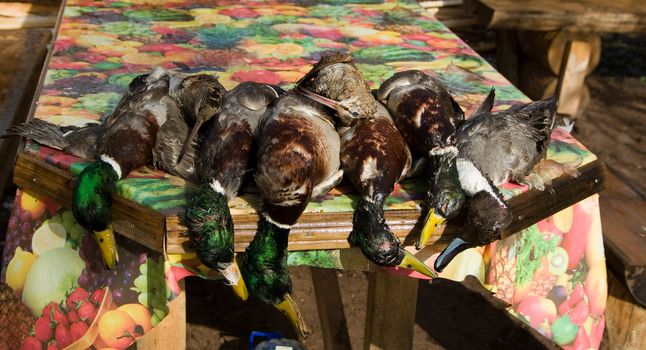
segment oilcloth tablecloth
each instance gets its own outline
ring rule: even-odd
[[[111,112],[132,79],[156,66],[190,72],[214,73],[228,90],[243,81],[264,82],[290,88],[324,53],[351,52],[372,89],[399,70],[418,69],[434,75],[446,83],[458,103],[470,114],[493,86],[496,90],[496,110],[529,100],[446,27],[413,2],[383,1],[107,1],[96,2],[72,0],[67,2],[34,116],[60,125],[79,125],[99,121]],[[31,311],[33,324],[50,302],[58,302],[65,317],[80,305],[74,300],[83,286],[96,312],[94,325],[91,317],[83,317],[87,326],[100,328],[92,342],[94,347],[124,348],[164,318],[168,304],[180,291],[177,281],[186,276],[218,277],[199,263],[194,255],[163,255],[119,236],[120,264],[118,271],[104,271],[94,242],[73,219],[70,211],[37,194],[18,193],[13,209],[2,260],[2,279]],[[497,296],[513,305],[508,310],[566,348],[598,348],[603,331],[607,284],[597,195],[592,196],[502,241],[460,254],[441,276],[460,280],[468,272],[493,288]],[[180,213],[193,186],[160,171],[144,167],[118,183],[117,194],[168,215]],[[348,269],[376,269],[355,250],[291,251],[288,264]],[[582,166],[597,158],[563,129],[557,129],[553,134],[547,157],[565,165]],[[427,188],[424,179],[410,179],[400,183],[386,202],[385,210],[417,208]],[[31,143],[25,151],[76,175],[86,166],[86,161]],[[349,212],[355,196],[334,190],[310,202],[306,212]],[[245,194],[230,203],[233,215],[251,213],[258,196]],[[527,191],[526,187],[506,183],[500,187],[506,199]],[[431,266],[437,253],[429,246],[416,254]],[[108,297],[99,292],[107,287]]]

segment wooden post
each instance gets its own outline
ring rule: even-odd
[[[173,350],[182,350],[186,349],[186,293],[184,280],[179,282],[181,290],[180,294],[173,300],[169,304],[169,313],[158,325],[153,328],[146,334],[137,340],[136,347],[139,350],[152,350],[156,349]]]
[[[324,344],[324,348],[328,350],[339,349],[351,349],[351,345],[348,332],[346,318],[344,312],[337,276],[337,271],[333,269],[318,268],[312,267],[310,270],[312,278],[321,327],[323,335]]]
[[[610,343],[612,348],[631,350],[646,349],[646,338],[644,335],[646,332],[646,310],[637,303],[629,292],[625,287],[612,273],[608,273],[609,294],[605,312],[606,318],[606,326]]]
[[[378,272],[370,272],[365,328],[364,350],[403,350],[412,348],[418,287],[418,280],[414,278]]]
[[[581,41],[571,41],[566,46],[559,76],[559,83],[557,87],[557,95],[559,99],[559,104],[557,110],[558,113],[572,116],[578,113],[581,103],[581,91],[584,85],[586,74],[590,61],[592,47],[589,42]]]

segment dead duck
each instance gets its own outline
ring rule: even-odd
[[[524,184],[533,179],[530,175],[535,165],[545,157],[556,114],[557,101],[556,97],[515,106],[506,110],[494,113],[490,112],[495,94],[492,90],[473,116],[462,124],[457,133],[457,144],[459,151],[456,162],[461,187],[471,199],[464,226],[462,237],[454,239],[440,255],[435,262],[435,270],[442,271],[458,253],[468,248],[487,244],[499,238],[501,233],[512,221],[512,214],[496,186],[508,181]]]
[[[410,170],[411,160],[410,151],[385,107],[375,100],[349,55],[333,55],[321,59],[305,77],[299,81],[296,91],[336,111],[341,126],[337,129],[341,137],[341,161],[344,172],[359,191],[361,196],[353,214],[353,229],[348,239],[351,244],[359,247],[364,255],[373,262],[382,266],[400,266],[413,269],[430,277],[435,275],[427,266],[401,247],[397,238],[385,222],[383,206],[386,198],[393,190],[395,184]]]
[[[234,241],[234,226],[227,202],[237,196],[250,163],[254,146],[254,138],[259,121],[269,105],[279,96],[277,90],[269,85],[250,82],[243,82],[225,95],[218,114],[213,122],[201,147],[197,164],[197,170],[200,186],[191,199],[185,213],[185,219],[191,239],[195,246],[200,260],[208,267],[219,270],[241,299],[247,300],[247,290],[234,257],[233,247]]]
[[[290,90],[278,98],[274,106],[265,113],[259,127],[257,162],[254,178],[262,197],[262,210],[257,232],[253,240],[247,248],[241,268],[242,275],[250,292],[261,300],[275,306],[287,315],[299,334],[304,337],[309,333],[299,309],[291,296],[291,282],[287,266],[287,255],[288,237],[290,230],[305,209],[311,198],[326,193],[342,180],[343,171],[339,169],[340,165],[339,154],[340,144],[339,137],[335,130],[333,117],[324,107]]]
[[[190,173],[194,166],[190,162],[178,163],[176,159],[168,159],[169,151],[154,152],[159,145],[168,146],[172,143],[160,142],[167,136],[186,140],[188,128],[176,129],[177,125],[182,125],[184,117],[176,100],[168,95],[170,79],[167,71],[159,67],[149,74],[135,78],[113,112],[101,124],[88,126],[74,131],[66,135],[54,127],[47,128],[52,133],[44,134],[30,133],[36,142],[66,150],[75,150],[76,155],[83,155],[94,161],[79,174],[72,198],[72,211],[77,221],[94,234],[100,248],[103,260],[107,268],[112,269],[118,264],[118,258],[115,239],[111,222],[111,197],[117,182],[138,167],[155,162],[165,170],[175,174]],[[94,146],[80,143],[73,144],[83,132],[97,137]],[[182,143],[174,143],[176,151]]]
[[[436,277],[435,273],[413,255],[401,247],[398,240],[385,222],[383,205],[389,194],[393,191],[395,184],[405,176],[411,167],[411,157],[409,149],[384,106],[376,101],[377,111],[373,118],[358,120],[350,127],[340,129],[341,141],[341,161],[344,172],[359,191],[360,197],[353,215],[353,228],[348,240],[354,246],[358,246],[368,259],[381,266],[398,266],[413,269],[429,277]]]
[[[429,209],[421,234],[416,244],[417,249],[422,249],[438,225],[458,214],[465,201],[465,197],[457,181],[457,172],[453,158],[457,155],[456,138],[456,129],[464,119],[464,115],[458,104],[452,98],[445,87],[436,79],[418,70],[411,70],[397,73],[385,81],[376,92],[377,99],[386,104],[398,128],[418,159],[429,158],[429,168],[428,172],[429,186],[426,202]]]

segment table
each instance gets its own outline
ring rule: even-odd
[[[534,99],[545,97],[555,94],[559,96],[561,102],[558,107],[558,113],[575,116],[586,106],[590,94],[584,84],[585,77],[593,71],[599,63],[601,48],[600,33],[625,33],[646,31],[646,10],[639,1],[630,0],[610,1],[603,0],[585,1],[567,1],[551,0],[531,1],[499,0],[465,0],[464,5],[469,13],[478,17],[481,23],[492,29],[499,30],[498,52],[499,64],[503,73]],[[529,60],[524,62],[518,58],[520,47],[526,53]]]
[[[327,4],[300,5],[295,2],[217,2],[217,6],[203,2],[102,2],[68,1],[33,116],[59,124],[82,124],[108,114],[132,78],[156,66],[215,73],[227,90],[246,79],[289,87],[327,51],[351,51],[370,86],[375,87],[395,72],[408,69],[421,69],[445,81],[461,107],[472,111],[493,85],[497,95],[496,109],[529,100],[449,30],[413,2],[368,1],[362,4],[334,0]],[[575,179],[564,177],[553,180],[553,191],[539,192],[507,183],[500,187],[516,216],[503,241],[463,253],[441,276],[460,280],[468,271],[496,289],[497,296],[513,305],[509,312],[531,318],[529,322],[550,337],[553,328],[565,345],[584,340],[597,347],[602,332],[606,287],[597,196],[603,181],[603,167],[597,158],[563,129],[556,130],[547,155],[552,160],[577,166],[582,175]],[[118,296],[116,304],[143,304],[154,325],[168,312],[167,301],[184,297],[178,281],[189,275],[214,278],[216,274],[202,266],[191,251],[185,231],[178,218],[193,185],[159,171],[144,167],[118,183],[113,216],[123,266],[133,266],[117,271],[128,279],[145,274],[154,287],[134,288],[153,300],[139,300],[140,295]],[[86,162],[51,149],[31,144],[17,159],[14,180],[23,191],[16,199],[14,226],[8,232],[25,251],[33,244],[33,230],[54,214],[67,215],[56,203],[69,207],[74,174],[78,174]],[[369,263],[357,249],[349,249],[346,239],[351,227],[352,202],[357,198],[348,187],[343,185],[312,201],[290,235],[289,264],[342,269],[384,270]],[[412,244],[419,228],[420,204],[425,190],[422,178],[401,182],[386,203],[386,220],[408,248],[432,267],[432,261],[459,230],[459,219],[447,224],[425,249],[415,252]],[[243,252],[255,229],[258,196],[246,193],[230,203],[236,226],[235,251]],[[374,308],[365,344],[406,349],[407,336],[383,338],[389,321]],[[397,295],[382,293],[394,281],[378,272],[371,277],[370,306]],[[111,274],[93,266],[92,258],[80,266],[94,271],[87,284],[91,290],[109,281]],[[71,255],[84,245],[82,235],[69,233],[69,246],[44,251],[66,250]],[[16,245],[7,245],[3,270],[15,254]],[[409,298],[416,293],[416,279],[406,279]],[[588,312],[573,323],[568,317],[577,308]],[[552,289],[561,294],[553,300],[546,298]],[[145,273],[131,269],[145,265]],[[414,302],[400,306],[414,310]],[[388,270],[417,277],[416,273]],[[560,303],[565,297],[572,303]]]

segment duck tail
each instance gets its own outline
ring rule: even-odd
[[[69,142],[65,138],[64,134],[60,127],[56,125],[40,119],[34,119],[29,122],[18,124],[10,127],[2,137],[11,136],[22,136],[43,145],[61,150],[63,150],[69,146]]]
[[[481,114],[488,113],[492,110],[494,104],[495,96],[495,88],[491,88],[491,89],[486,97],[481,103],[475,111],[473,112],[471,117],[474,117]]]

